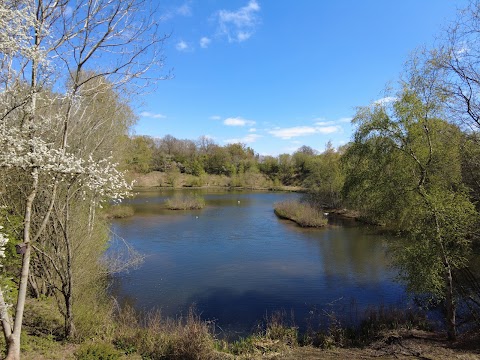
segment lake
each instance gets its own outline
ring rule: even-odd
[[[286,220],[277,219],[273,211],[273,203],[300,197],[297,193],[201,190],[182,190],[182,193],[194,193],[205,198],[206,208],[193,211],[173,211],[164,209],[163,202],[180,191],[168,190],[143,191],[125,202],[136,210],[134,217],[113,220],[112,231],[125,239],[139,252],[147,256],[139,268],[115,276],[111,292],[123,303],[128,303],[141,310],[160,309],[164,315],[174,317],[186,313],[193,304],[203,319],[212,320],[227,334],[247,334],[268,315],[280,310],[294,314],[296,324],[302,327],[315,316],[334,312],[355,322],[366,308],[373,306],[402,306],[406,298],[404,287],[393,281],[396,272],[389,267],[384,238],[370,228],[351,220],[329,217],[329,226],[322,229],[304,229]]]

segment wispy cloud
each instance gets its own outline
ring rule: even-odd
[[[184,4],[177,8],[175,10],[176,13],[183,16],[191,16],[192,14],[192,9],[189,3],[184,3]]]
[[[336,125],[340,123],[350,123],[352,119],[351,117],[343,117],[336,120],[327,120],[324,118],[318,118],[314,119],[315,123],[315,125],[320,126],[327,126]]]
[[[190,47],[185,41],[181,40],[176,45],[176,49],[179,51],[186,51],[190,50]]]
[[[224,36],[226,36],[229,42],[243,42],[250,38],[255,32],[260,20],[258,14],[260,11],[260,6],[256,0],[250,0],[247,5],[235,11],[223,10],[219,10],[216,14],[216,18],[218,19],[219,33]]]
[[[220,120],[221,118],[221,116],[217,115],[214,115],[210,116],[210,119],[213,120]]]
[[[211,39],[207,37],[202,37],[199,42],[200,46],[200,47],[205,48],[207,48],[210,44],[211,43]]]
[[[331,126],[301,126],[286,128],[277,128],[269,131],[270,134],[276,137],[283,139],[292,139],[290,138],[305,136],[317,134],[330,134],[342,131],[340,126],[329,125]]]
[[[337,123],[334,121],[319,121],[315,122],[315,125],[320,126],[327,126],[334,125]]]
[[[255,121],[249,120],[244,119],[240,117],[231,117],[229,118],[228,118],[223,121],[224,125],[231,126],[251,126],[255,125]]]
[[[395,97],[388,96],[374,101],[373,104],[374,105],[376,105],[383,106],[393,102],[397,100],[397,98]]]
[[[178,7],[171,7],[166,11],[162,14],[161,19],[163,21],[167,21],[177,16],[192,16],[192,9],[189,2],[185,2],[184,4]]]
[[[158,113],[154,113],[146,111],[142,112],[140,114],[141,117],[148,118],[159,119],[166,118],[166,116],[162,114]]]
[[[255,128],[250,128],[248,131],[252,133],[257,131],[257,129]]]
[[[229,144],[236,143],[244,143],[246,144],[255,142],[255,141],[263,136],[256,134],[248,134],[242,138],[238,138],[230,139],[225,140],[225,143],[231,143]]]

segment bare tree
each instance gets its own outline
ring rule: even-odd
[[[60,0],[9,0],[0,2],[0,41],[0,62],[1,134],[2,152],[0,156],[0,168],[18,168],[31,181],[23,201],[24,222],[23,229],[23,261],[13,323],[6,312],[2,312],[2,322],[8,350],[7,359],[20,359],[20,335],[28,283],[32,245],[43,233],[55,208],[59,183],[78,181],[93,194],[97,201],[108,196],[121,196],[122,188],[128,187],[114,167],[104,161],[102,170],[92,158],[84,158],[85,153],[70,151],[69,141],[72,131],[73,121],[81,121],[84,117],[83,109],[79,104],[79,98],[87,94],[81,90],[88,89],[92,96],[101,91],[96,80],[102,78],[110,82],[114,88],[139,90],[151,81],[163,79],[158,69],[163,63],[161,47],[167,36],[160,36],[155,17],[155,9],[150,8],[150,3],[144,0],[82,0],[78,1]],[[39,191],[45,187],[49,188],[47,206],[38,211],[34,207]],[[43,89],[52,89],[55,96],[42,98]],[[55,143],[48,142],[44,134],[55,133]],[[68,217],[67,207],[62,210]],[[105,169],[112,171],[107,176]]]
[[[432,58],[435,63],[447,70],[447,75],[445,78],[445,90],[449,95],[453,95],[449,103],[454,117],[457,122],[467,126],[471,129],[480,130],[480,13],[480,2],[477,0],[472,0],[466,8],[459,11],[456,21],[449,26],[444,34],[444,43],[439,50],[434,51]]]

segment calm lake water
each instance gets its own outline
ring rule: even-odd
[[[329,227],[322,229],[303,229],[288,221],[278,219],[273,212],[273,204],[278,201],[297,198],[299,194],[289,193],[197,190],[185,191],[201,195],[206,201],[206,208],[196,211],[172,211],[164,209],[163,202],[174,194],[173,190],[142,191],[133,199],[126,202],[135,208],[135,217],[113,221],[112,231],[125,239],[138,251],[148,256],[139,268],[115,276],[112,292],[122,302],[128,302],[142,310],[160,308],[163,314],[174,317],[187,312],[192,303],[204,319],[215,320],[217,325],[227,333],[243,333],[251,331],[266,315],[278,310],[294,312],[297,325],[304,326],[306,319],[326,310],[349,316],[353,319],[370,306],[383,305],[401,306],[405,299],[405,289],[393,281],[395,273],[388,265],[384,239],[370,229],[355,222],[331,218]]]

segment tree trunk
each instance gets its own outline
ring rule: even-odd
[[[8,346],[8,352],[7,356],[4,360],[20,360],[20,342],[18,338],[18,341],[12,337],[9,339]]]
[[[3,293],[3,289],[0,288],[0,314],[3,332],[4,333],[4,337],[7,341],[9,339],[12,333],[12,326],[11,319],[8,313],[8,309],[4,299]]]
[[[21,273],[14,321],[13,332],[7,340],[8,353],[6,360],[20,359],[20,338],[25,304],[29,279],[29,272],[31,253],[30,234],[33,203],[37,193],[38,185],[38,168],[34,168],[32,172],[33,181],[32,185],[32,189],[27,199],[26,204],[24,224],[24,236],[25,252],[23,256]]]
[[[447,266],[445,267],[446,295],[445,302],[446,310],[447,334],[448,340],[452,341],[456,340],[456,312],[454,299],[453,292],[453,281],[452,272],[450,267],[447,262]]]

